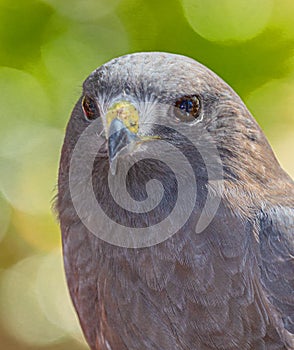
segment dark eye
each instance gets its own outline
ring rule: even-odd
[[[183,96],[176,101],[175,104],[175,113],[178,118],[183,121],[189,122],[194,120],[198,118],[200,114],[200,101],[197,96],[193,95],[191,96]]]
[[[82,107],[85,117],[88,121],[91,121],[99,117],[100,115],[100,113],[98,107],[96,103],[93,99],[88,96],[84,96],[82,102]]]

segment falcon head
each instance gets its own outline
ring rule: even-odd
[[[167,140],[171,143],[177,143],[182,142],[174,134],[174,128],[188,130],[192,133],[202,133],[204,129],[213,136],[215,142],[227,151],[231,150],[236,157],[240,157],[245,148],[246,153],[257,150],[253,143],[264,143],[264,138],[256,123],[238,96],[225,82],[203,65],[190,58],[174,54],[149,52],[132,54],[114,59],[95,70],[84,82],[82,96],[74,110],[68,127],[70,130],[67,137],[77,139],[85,128],[99,118],[103,129],[101,135],[105,140],[105,144],[101,147],[100,156],[108,157],[110,165],[121,155],[137,150],[143,145],[148,148],[147,143],[156,144],[156,140]]]
[[[235,190],[254,193],[260,191],[261,198],[266,183],[271,188],[279,187],[274,179],[281,178],[281,170],[265,137],[254,119],[236,93],[220,78],[206,67],[190,58],[174,54],[149,52],[132,54],[114,59],[95,70],[84,82],[82,95],[74,109],[68,125],[62,153],[59,180],[59,213],[69,213],[69,202],[74,198],[79,198],[78,203],[84,210],[79,216],[89,217],[93,203],[79,197],[87,192],[86,186],[92,185],[91,189],[105,214],[117,223],[124,226],[141,228],[153,226],[168,217],[179,201],[179,217],[187,219],[193,210],[199,212],[199,207],[203,208],[211,187],[217,198],[222,196],[220,182],[224,185],[227,197]],[[244,213],[251,202],[241,200],[236,204]],[[73,221],[74,214],[68,215],[68,220]],[[172,227],[178,219],[173,219],[170,223]],[[64,195],[69,199],[65,206]],[[70,193],[70,186],[76,193]],[[70,173],[71,168],[75,168],[74,173]],[[96,213],[92,217],[102,217]],[[78,188],[81,184],[86,188]]]

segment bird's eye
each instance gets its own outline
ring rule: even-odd
[[[190,122],[198,118],[200,114],[200,101],[198,97],[194,95],[190,96],[183,96],[176,101],[175,104],[175,114],[177,118],[183,121]]]
[[[82,102],[82,107],[84,114],[85,118],[89,121],[91,121],[99,117],[100,115],[100,113],[98,107],[96,103],[92,98],[88,96],[84,96]]]

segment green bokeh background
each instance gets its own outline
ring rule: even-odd
[[[56,193],[56,181],[59,155],[65,126],[73,106],[80,94],[82,81],[93,69],[114,57],[137,51],[166,51],[188,55],[208,66],[230,84],[243,99],[264,130],[284,168],[293,176],[294,126],[294,0],[182,0],[157,1],[151,0],[74,0],[0,0],[0,236],[0,349],[84,349],[85,345],[69,300],[65,285],[61,261],[59,228],[51,208],[52,200]]]

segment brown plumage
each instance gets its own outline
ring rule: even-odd
[[[118,58],[100,67],[89,76],[84,83],[82,97],[77,103],[68,124],[60,162],[57,205],[62,233],[65,271],[71,296],[87,341],[91,349],[108,350],[141,350],[148,349],[169,350],[294,349],[294,298],[293,277],[294,188],[293,181],[280,167],[263,133],[240,99],[231,88],[212,72],[192,59],[181,56],[163,53],[139,53]],[[162,191],[155,207],[141,212],[132,211],[116,202],[110,190],[109,181],[117,181],[124,168],[129,168],[125,182],[130,198],[141,204],[150,196]],[[132,126],[126,127],[120,113],[124,108],[129,112],[129,102],[139,112],[138,133],[130,132]],[[108,120],[108,110],[118,101],[127,101],[118,112],[116,103],[113,110],[118,119]],[[106,216],[94,208],[96,204],[87,199],[88,188],[93,189],[97,202]],[[153,178],[163,185],[155,191],[148,191]],[[140,243],[132,230],[138,228],[145,230]],[[178,213],[172,216],[172,210],[183,197]],[[165,222],[158,231],[147,231],[161,222]],[[202,217],[207,219],[201,230],[197,225]],[[131,238],[127,241],[123,240],[125,227]],[[174,147],[164,151],[162,142]],[[131,120],[136,124],[136,113],[132,112]],[[160,240],[154,245],[150,234]],[[218,205],[205,206],[209,200]],[[115,187],[119,199],[120,187]],[[177,230],[165,236],[175,226]],[[129,166],[134,159],[138,163]],[[191,172],[197,183],[192,181]]]

